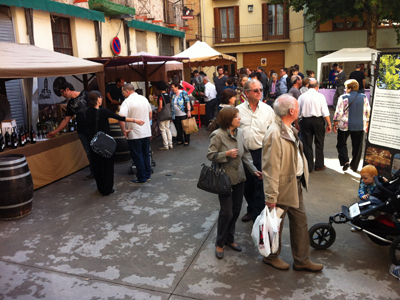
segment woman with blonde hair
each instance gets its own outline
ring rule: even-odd
[[[367,132],[368,128],[370,113],[370,107],[369,102],[365,95],[358,92],[359,86],[358,82],[353,79],[345,81],[346,94],[339,96],[338,103],[334,116],[334,124],[333,129],[335,133],[338,133],[336,146],[341,167],[345,171],[350,167],[354,172],[357,171],[361,156],[364,136],[364,132]],[[350,135],[352,143],[352,155],[353,157],[350,164],[347,147],[347,139]]]

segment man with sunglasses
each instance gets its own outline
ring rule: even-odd
[[[261,87],[261,83],[257,80],[248,80],[244,86],[244,91],[247,97],[247,101],[237,106],[241,118],[240,127],[243,132],[245,147],[250,151],[254,165],[258,171],[261,171],[262,161],[262,141],[265,133],[269,126],[274,122],[275,114],[272,108],[268,105],[262,102],[263,89]],[[247,213],[243,216],[242,221],[247,222],[251,220],[254,222],[265,206],[263,184],[262,180],[257,178],[245,168],[246,178],[244,194],[246,200],[248,204]]]
[[[90,164],[90,174],[84,178],[86,180],[94,178],[92,170],[91,160],[90,153],[90,140],[88,136],[87,131],[86,119],[85,115],[88,105],[88,92],[84,91],[79,92],[75,90],[74,86],[70,82],[66,82],[59,87],[60,95],[65,98],[69,100],[67,105],[66,116],[60,124],[55,130],[48,133],[46,137],[51,138],[58,134],[62,130],[66,127],[70,120],[74,115],[76,116],[77,126],[77,132]]]

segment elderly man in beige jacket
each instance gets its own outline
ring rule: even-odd
[[[264,263],[268,264],[278,269],[283,270],[289,269],[289,264],[281,260],[279,256],[281,249],[281,238],[284,219],[287,213],[289,218],[290,240],[294,261],[293,266],[294,270],[316,272],[322,270],[323,265],[311,262],[309,258],[310,252],[307,218],[303,201],[302,186],[307,189],[308,179],[308,172],[307,161],[303,153],[303,146],[298,137],[298,131],[290,125],[297,119],[299,112],[299,105],[296,99],[288,94],[284,94],[277,99],[274,104],[274,110],[276,115],[275,122],[268,129],[263,140],[262,170],[263,174],[265,198],[266,204],[269,208],[276,207],[283,209],[282,220],[280,227],[279,248],[276,254],[263,258]]]

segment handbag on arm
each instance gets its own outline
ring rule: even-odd
[[[114,138],[101,131],[97,131],[98,127],[99,113],[99,109],[97,109],[96,116],[96,123],[95,130],[96,134],[95,135],[92,139],[90,143],[91,149],[97,154],[105,158],[109,158],[112,157],[115,152],[116,148],[116,142]]]
[[[163,106],[160,112],[158,113],[157,114],[158,118],[160,121],[164,121],[168,120],[172,118],[171,104],[170,103],[166,104],[165,99],[163,95],[164,94],[161,94],[163,101]]]
[[[231,181],[229,176],[225,172],[221,164],[218,170],[217,163],[213,162],[211,166],[207,166],[204,164],[202,164],[202,168],[197,186],[198,188],[206,191],[212,193],[220,195],[231,195]],[[215,154],[214,156],[214,157],[218,154]]]

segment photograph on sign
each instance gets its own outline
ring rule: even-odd
[[[376,79],[374,87],[368,131],[368,135],[365,148],[364,165],[374,165],[378,171],[379,175],[389,178],[400,168],[400,121],[399,117],[400,113],[400,81],[399,77],[400,71],[400,53],[385,53],[383,54],[378,54],[376,65]]]

